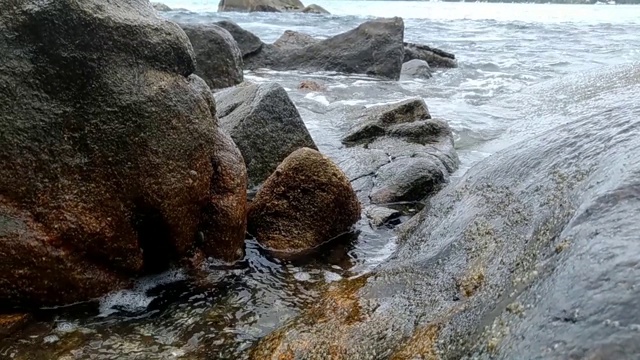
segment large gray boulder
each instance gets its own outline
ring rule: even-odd
[[[249,179],[249,186],[253,187],[262,183],[288,155],[300,148],[305,147],[318,150],[301,118],[300,114],[284,89],[278,83],[267,83],[265,84],[255,84],[229,89],[215,94],[218,114],[222,128],[228,132],[235,142],[243,155],[247,168]]]
[[[68,304],[95,298],[127,285],[132,276],[165,270],[172,264],[199,253],[232,261],[242,257],[246,218],[246,170],[237,147],[218,127],[213,98],[205,82],[193,74],[195,67],[193,49],[185,33],[175,24],[160,18],[147,0],[132,0],[121,2],[58,0],[54,1],[0,2],[0,171],[0,303],[7,307],[35,307]]]
[[[252,69],[267,68],[277,70],[329,71],[364,74],[396,80],[399,78],[404,56],[403,38],[404,34],[404,24],[402,18],[379,19],[368,21],[349,31],[303,47],[291,47],[283,48],[265,43],[260,51],[244,58],[245,69]]]
[[[315,358],[331,352],[356,360],[378,358],[505,359],[636,359],[640,350],[638,342],[640,286],[635,285],[639,276],[640,158],[640,106],[628,95],[623,102],[615,101],[591,114],[522,141],[478,163],[457,182],[431,198],[429,206],[400,229],[399,249],[370,275],[334,284],[306,313],[261,340],[252,352],[252,358]],[[626,78],[635,78],[636,85],[621,90],[632,93],[639,89],[640,67],[619,74]],[[597,84],[607,79],[599,74]]]
[[[222,12],[232,11],[237,12],[273,12],[294,11],[298,11],[304,9],[304,6],[300,0],[221,0],[217,11]]]
[[[242,54],[243,58],[250,55],[254,54],[260,51],[264,45],[260,38],[254,34],[242,28],[234,22],[228,20],[225,20],[214,23],[214,24],[223,28],[229,32],[235,40]]]
[[[242,54],[236,42],[231,34],[224,28],[214,25],[186,24],[181,24],[181,26],[189,38],[194,48],[196,59],[196,74],[205,80],[211,89],[220,89],[230,87],[243,82],[243,71]]]

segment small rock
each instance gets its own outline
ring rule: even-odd
[[[317,81],[311,80],[304,80],[299,84],[298,89],[308,91],[313,91],[317,92],[320,91],[324,91],[326,90],[326,86],[324,84]]]
[[[330,14],[330,12],[318,5],[314,4],[310,4],[301,11],[301,12],[305,13],[322,14]]]
[[[205,80],[211,89],[220,89],[230,87],[243,82],[243,69],[242,54],[236,42],[231,34],[225,29],[215,25],[185,24],[181,24],[181,26],[189,38],[193,46],[196,57],[196,74]]]
[[[432,77],[432,71],[429,65],[426,61],[418,59],[414,59],[406,62],[402,65],[401,74],[402,76],[427,79]]]
[[[371,203],[376,204],[381,204],[419,200],[439,190],[448,178],[448,174],[439,167],[432,159],[426,158],[401,158],[381,167],[378,171],[374,180],[374,186],[370,194]]]
[[[365,214],[371,221],[374,226],[378,227],[383,225],[392,220],[401,216],[401,212],[396,210],[385,207],[370,205],[365,208]]]
[[[283,251],[294,252],[309,249],[350,231],[353,224],[360,219],[360,205],[347,177],[332,161],[315,150],[307,148],[302,148],[290,154],[266,181],[252,203],[249,212],[249,232],[255,236],[259,242],[268,248]]]

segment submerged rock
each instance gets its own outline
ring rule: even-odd
[[[403,40],[404,34],[404,24],[402,19],[397,17],[388,19],[378,19],[365,22],[353,30],[301,47],[280,47],[273,45],[264,45],[261,51],[244,58],[245,68],[251,69],[267,68],[277,70],[330,71],[364,74],[397,80],[400,75],[404,54]]]
[[[218,7],[219,12],[235,11],[240,12],[276,12],[302,10],[305,7],[300,0],[221,0]]]
[[[360,205],[346,176],[333,162],[315,150],[304,148],[292,152],[267,180],[256,196],[250,207],[249,214],[249,232],[255,236],[260,243],[270,249],[289,252],[294,252],[310,249],[350,231],[352,227],[360,218]]]
[[[401,74],[403,76],[427,79],[432,77],[432,71],[429,65],[425,60],[414,59],[406,62],[402,65]]]
[[[236,42],[230,33],[225,29],[215,25],[185,24],[181,24],[181,26],[189,38],[193,46],[196,58],[196,74],[204,79],[211,89],[220,89],[230,87],[243,82],[243,71],[242,54]]]
[[[222,127],[233,139],[242,153],[247,169],[250,188],[258,185],[266,179],[286,157],[296,150],[304,147],[317,149],[297,109],[284,89],[278,83],[267,83],[263,84],[254,84],[226,90],[215,94],[217,106],[217,113]]]
[[[415,59],[427,62],[430,67],[439,68],[453,68],[457,67],[457,62],[455,59],[455,55],[436,48],[429,47],[429,46],[410,43],[404,43],[405,54],[403,62],[408,62]]]
[[[324,91],[328,89],[324,83],[312,80],[302,80],[298,86],[298,89],[306,91]]]
[[[637,262],[640,251],[637,239],[640,211],[640,143],[636,140],[640,129],[640,107],[626,101],[516,144],[478,163],[457,182],[431,198],[429,206],[402,227],[398,250],[368,277],[339,282],[302,315],[261,340],[252,351],[253,358],[315,358],[331,352],[347,359],[393,358],[492,359],[555,358],[597,358],[634,359],[640,350],[636,340],[640,315],[637,304],[640,288],[632,285],[640,274]],[[637,69],[623,75],[639,78]]]
[[[147,0],[120,2],[58,0],[51,2],[15,2],[10,7],[0,6],[0,92],[0,191],[0,302],[8,306],[33,307],[66,304],[91,299],[128,284],[130,276],[164,270],[172,263],[206,248],[207,255],[231,261],[241,257],[246,219],[238,216],[246,206],[246,179],[237,149],[231,141],[224,141],[216,122],[213,96],[203,80],[192,74],[195,69],[193,50],[188,38],[176,24],[160,19]],[[199,231],[217,235],[196,240]],[[227,209],[218,213],[204,211],[210,207]],[[220,233],[234,233],[234,236],[216,236]]]
[[[310,4],[300,11],[304,13],[323,14],[329,14],[331,13],[319,5],[313,4]]]

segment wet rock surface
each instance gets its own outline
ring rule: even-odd
[[[342,171],[329,159],[314,149],[302,148],[290,154],[266,181],[252,202],[249,211],[249,231],[261,244],[270,249],[289,252],[293,252],[310,249],[351,231],[353,226],[360,218],[361,208],[349,181]]]
[[[367,21],[356,28],[347,32],[301,47],[290,47],[282,48],[266,43],[258,53],[244,57],[245,69],[252,70],[262,68],[277,70],[330,71],[364,74],[398,80],[404,56],[403,38],[404,34],[404,21],[400,18],[390,18]]]
[[[459,162],[454,147],[452,133],[446,122],[432,118],[426,105],[422,99],[414,98],[394,104],[378,106],[354,112],[350,115],[356,120],[352,128],[341,140],[350,147],[351,158],[340,164],[354,184],[355,190],[366,203],[383,204],[410,201],[419,201],[436,192],[448,181],[449,175],[457,169]]]
[[[220,89],[230,87],[243,82],[243,71],[242,54],[236,42],[231,34],[225,29],[215,25],[204,25],[180,24],[181,28],[185,31],[194,49],[196,60],[196,69],[195,74],[204,79],[211,89]]]
[[[620,104],[561,126],[516,144],[475,165],[458,181],[431,198],[429,205],[401,228],[400,246],[394,255],[367,278],[342,281],[334,285],[318,303],[298,318],[263,339],[252,351],[253,358],[316,359],[328,354],[350,359],[390,358],[497,359],[636,358],[639,349],[636,343],[640,314],[636,305],[640,290],[632,284],[638,273],[636,257],[640,250],[636,241],[640,208],[640,145],[635,137],[640,131],[639,108]]]
[[[23,3],[0,3],[0,106],[3,110],[0,116],[0,228],[0,303],[7,306],[29,307],[65,304],[94,298],[126,285],[131,276],[158,271],[202,249],[207,249],[208,255],[232,261],[242,256],[242,238],[228,237],[225,244],[211,237],[194,242],[199,231],[244,233],[246,221],[232,214],[242,212],[247,198],[223,205],[234,210],[209,218],[205,208],[221,206],[213,198],[244,193],[246,188],[242,162],[226,155],[238,152],[233,142],[221,141],[211,92],[203,80],[192,74],[195,69],[193,49],[186,35],[176,24],[160,19],[148,1],[137,0],[119,4],[90,1],[81,2],[61,0],[55,2]],[[212,228],[224,223],[224,228]]]
[[[240,150],[246,164],[250,188],[259,185],[267,178],[286,157],[296,150],[305,147],[315,149],[317,148],[295,106],[284,89],[276,82],[266,84],[252,84],[226,90],[215,94],[218,115],[221,127],[230,135]]]

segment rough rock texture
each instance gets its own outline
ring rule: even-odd
[[[243,71],[242,54],[236,42],[230,33],[224,28],[214,25],[181,24],[181,26],[189,38],[194,48],[196,59],[196,74],[205,80],[211,89],[220,89],[230,87],[243,82]]]
[[[231,11],[242,12],[258,12],[260,11],[273,12],[292,11],[304,9],[304,6],[300,0],[221,0],[218,9],[219,12]]]
[[[368,21],[349,31],[301,48],[280,48],[273,45],[265,44],[259,52],[244,58],[245,69],[252,69],[267,68],[277,70],[329,71],[364,74],[398,80],[404,57],[403,39],[404,35],[404,24],[402,18],[397,18],[379,19]]]
[[[22,328],[31,320],[31,315],[24,313],[15,313],[13,314],[0,314],[0,339],[9,336],[18,331]]]
[[[432,77],[432,71],[429,65],[425,60],[414,59],[407,62],[402,65],[401,74],[403,76],[415,78],[420,78],[427,79]]]
[[[235,40],[241,52],[243,57],[253,54],[262,49],[263,43],[258,37],[249,31],[245,30],[235,23],[227,20],[223,20],[215,23],[214,24],[223,28],[229,32]]]
[[[329,14],[331,13],[319,5],[313,4],[310,4],[300,11],[304,13],[323,14]]]
[[[616,99],[595,113],[591,102],[584,104],[592,113],[518,143],[478,163],[457,182],[432,198],[429,206],[405,225],[396,253],[369,276],[337,283],[303,315],[261,340],[252,353],[253,359],[316,359],[334,353],[337,358],[352,359],[635,359],[640,351],[638,336],[640,287],[634,285],[640,273],[638,233],[640,229],[640,143],[636,140],[640,130],[640,107],[633,99],[640,86],[640,67],[634,71],[627,68],[615,82],[625,82],[627,77],[635,77],[636,85],[616,94]],[[599,73],[596,85],[608,80]],[[568,93],[576,92],[574,81]]]
[[[172,11],[172,9],[170,7],[165,4],[157,2],[152,2],[151,4],[155,10],[161,12]]]
[[[453,68],[457,67],[457,62],[455,59],[455,55],[441,50],[424,45],[420,45],[411,43],[404,43],[405,53],[403,62],[408,62],[415,59],[426,61],[431,67],[438,68]]]
[[[333,162],[315,150],[303,148],[297,150],[284,160],[272,175],[268,178],[250,206],[249,215],[249,232],[255,236],[260,243],[271,249],[292,252],[309,249],[350,231],[352,226],[360,219],[360,205],[347,178]]]
[[[428,109],[422,98],[413,98],[398,103],[373,107],[362,110],[358,113],[349,115],[356,119],[354,126],[342,139],[344,144],[352,146],[345,162],[340,164],[352,182],[362,202],[377,204],[418,201],[438,191],[449,180],[449,175],[457,169],[458,163],[451,130],[446,122],[436,119],[432,119]]]
[[[199,244],[208,254],[232,261],[242,255],[243,237],[206,237],[194,242],[199,231],[215,234],[230,232],[241,234],[245,226],[244,214],[246,187],[242,163],[232,142],[222,142],[216,119],[213,97],[203,80],[192,74],[195,69],[193,50],[187,37],[178,26],[160,18],[147,0],[120,2],[58,0],[47,2],[0,2],[0,185],[0,304],[7,306],[34,306],[64,304],[89,299],[126,285],[130,276],[164,269],[171,263],[191,254]],[[221,207],[231,211],[222,211],[212,218],[203,210]],[[235,198],[237,203],[218,204],[216,198]]]
[[[302,33],[290,30],[286,30],[273,44],[273,46],[282,49],[293,49],[302,48],[309,45],[317,43],[320,41],[307,34]]]
[[[301,147],[317,148],[295,106],[284,89],[278,83],[264,83],[229,89],[215,94],[218,114],[222,128],[232,137],[243,155],[246,164],[249,180],[249,186],[253,187],[263,182],[287,156]]]

